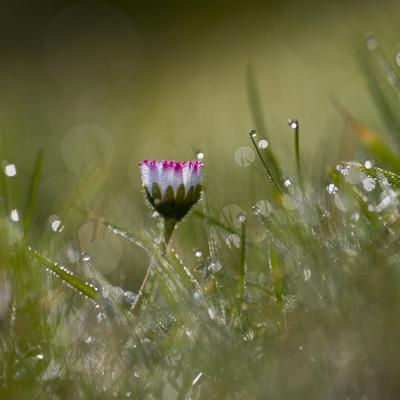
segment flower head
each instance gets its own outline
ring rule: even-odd
[[[177,222],[183,218],[200,197],[201,189],[202,170],[203,164],[198,161],[183,161],[183,162],[163,160],[157,161],[144,160],[139,163],[143,184],[148,200],[157,212],[166,219],[170,219]]]

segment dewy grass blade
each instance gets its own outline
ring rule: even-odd
[[[32,175],[30,183],[28,203],[25,217],[23,221],[24,232],[25,236],[29,230],[30,225],[32,218],[34,209],[36,202],[39,187],[40,183],[41,174],[43,161],[43,150],[39,150],[37,154]]]
[[[275,179],[272,173],[269,168],[267,163],[264,159],[259,149],[255,140],[256,133],[257,132],[253,130],[248,133],[259,158],[268,176],[279,193],[281,194],[283,193],[281,189]]]
[[[297,119],[289,119],[288,123],[290,128],[294,131],[294,143],[295,157],[297,170],[298,178],[301,185],[302,183],[302,179],[301,166],[300,159],[299,138],[299,123]]]
[[[246,223],[244,220],[241,224],[241,229],[240,242],[241,246],[240,253],[239,278],[239,285],[238,289],[239,297],[239,306],[241,310],[245,303],[246,281],[246,253]]]
[[[341,164],[348,167],[354,167],[365,174],[373,178],[382,179],[383,177],[387,179],[388,183],[396,190],[400,190],[400,175],[394,173],[377,167],[368,167],[357,162],[352,161],[348,162],[342,162]]]
[[[72,272],[65,268],[55,263],[43,256],[38,252],[28,248],[27,252],[30,257],[38,262],[58,277],[65,283],[72,288],[76,290],[82,294],[96,303],[99,297],[98,289],[92,285],[83,281],[77,277]]]

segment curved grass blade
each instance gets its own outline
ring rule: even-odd
[[[203,220],[204,220],[210,224],[218,227],[227,232],[233,234],[237,234],[236,230],[221,222],[217,219],[217,218],[206,215],[203,211],[196,209],[192,211],[192,215],[193,215]]]
[[[99,295],[98,290],[99,289],[88,283],[83,281],[77,277],[72,272],[67,269],[48,259],[42,255],[40,253],[29,248],[27,251],[28,255],[46,268],[58,277],[65,283],[72,288],[76,290],[82,294],[96,303],[98,303]]]
[[[334,105],[339,112],[351,126],[353,130],[358,136],[360,140],[376,159],[381,162],[392,168],[397,172],[400,172],[400,157],[373,132],[358,122],[340,103],[336,98],[331,98]]]
[[[247,94],[250,112],[255,124],[256,130],[261,131],[268,141],[267,130],[265,121],[263,115],[261,96],[258,88],[256,75],[253,66],[249,65],[247,69]],[[270,149],[265,155],[266,161],[268,165],[272,175],[275,177],[281,177],[281,172],[276,158]]]
[[[24,234],[26,235],[29,230],[30,225],[32,218],[34,209],[36,202],[39,187],[43,161],[43,151],[41,148],[38,152],[36,157],[31,179],[30,183],[29,194],[27,209],[25,217],[23,221]]]

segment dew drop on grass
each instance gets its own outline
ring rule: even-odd
[[[247,146],[242,146],[237,149],[234,154],[234,158],[237,164],[244,167],[247,167],[253,163],[255,159],[255,154],[252,148],[251,148]]]
[[[242,223],[246,220],[246,216],[244,212],[240,212],[237,214],[237,218],[240,223]]]
[[[376,186],[376,182],[375,178],[370,177],[366,177],[362,182],[363,188],[368,192],[370,192],[374,190]]]
[[[288,120],[288,124],[291,129],[296,129],[298,126],[298,121],[295,119],[291,118]]]
[[[203,254],[201,251],[197,250],[194,254],[196,258],[200,258],[204,255]]]
[[[306,268],[304,270],[304,280],[307,281],[310,279],[311,275],[311,270]]]
[[[225,241],[228,247],[231,248],[235,247],[238,248],[240,247],[240,237],[236,234],[229,234]]]
[[[10,215],[10,219],[14,222],[18,222],[20,220],[19,213],[17,209],[13,209],[12,211],[11,209]]]
[[[197,385],[195,384],[199,381],[203,374],[201,371],[193,380],[192,382],[192,386]]]
[[[332,183],[330,184],[326,187],[326,191],[331,194],[335,194],[336,193],[338,189],[337,186]]]
[[[222,268],[222,264],[218,261],[214,262],[211,262],[208,267],[209,270],[213,272],[219,272]]]
[[[194,300],[198,301],[200,300],[202,296],[200,292],[196,291],[195,293],[194,291],[193,298]]]
[[[17,172],[15,164],[7,164],[6,166],[5,164],[4,171],[5,175],[9,177],[13,177],[16,176]]]
[[[267,140],[265,139],[261,139],[258,143],[258,147],[261,149],[265,149],[267,148],[269,144]]]
[[[255,131],[254,129],[250,131],[250,134],[252,138],[256,138],[257,134],[256,129]]]
[[[243,340],[247,342],[252,341],[254,339],[255,335],[255,334],[254,330],[250,329],[243,337]]]
[[[196,158],[200,161],[204,159],[204,153],[200,151],[199,150],[196,154]]]
[[[93,337],[91,336],[87,336],[85,339],[85,343],[89,344],[93,342]]]
[[[292,181],[291,183],[290,179],[286,178],[283,183],[284,183],[284,186],[288,188],[289,187],[292,185]]]
[[[133,305],[136,299],[137,295],[131,291],[124,291],[123,294],[123,298],[126,303],[130,305]]]
[[[357,212],[355,212],[351,217],[351,219],[355,222],[357,222],[359,220],[360,216],[361,215]]]
[[[60,219],[57,215],[52,215],[48,218],[51,229],[55,232],[61,232],[63,229],[64,228]]]
[[[239,218],[241,214],[245,215],[244,210],[237,204],[228,204],[222,209],[221,216],[221,221],[222,221],[228,225],[232,226],[236,228],[240,228],[242,223]]]
[[[208,309],[208,314],[211,320],[214,320],[215,318],[215,312],[213,308],[211,307],[209,308]]]
[[[261,215],[266,216],[270,215],[272,211],[272,207],[268,200],[258,200],[255,205],[252,209],[255,214],[257,215]]]
[[[364,163],[364,167],[367,169],[369,169],[373,167],[374,165],[372,161],[370,160],[366,160]]]
[[[91,259],[89,254],[84,252],[83,253],[82,251],[81,256],[82,261],[86,262],[90,262]]]

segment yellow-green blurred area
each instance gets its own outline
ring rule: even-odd
[[[251,146],[247,132],[256,125],[249,108],[245,74],[250,64],[256,74],[267,131],[258,133],[260,138],[268,134],[269,148],[276,152],[281,164],[290,176],[294,169],[293,134],[286,124],[289,117],[299,118],[301,125],[301,157],[306,169],[322,169],[321,154],[326,154],[328,144],[334,162],[334,150],[339,147],[343,136],[351,134],[331,101],[333,95],[357,118],[376,131],[384,132],[384,124],[368,89],[356,50],[365,48],[366,35],[373,33],[379,40],[389,58],[397,68],[396,56],[400,51],[399,21],[400,5],[399,1],[266,1],[262,2],[214,1],[84,1],[1,1],[0,8],[0,127],[3,137],[1,153],[3,159],[16,164],[18,174],[12,184],[16,190],[26,194],[34,159],[39,149],[44,149],[44,163],[38,201],[34,216],[34,234],[52,234],[51,225],[78,197],[91,198],[91,212],[138,231],[155,224],[144,204],[137,165],[140,159],[191,159],[199,149],[205,156],[208,202],[215,214],[228,204],[238,204],[247,212],[255,202],[264,199],[269,186],[262,180],[260,167],[243,166],[238,148]],[[94,256],[94,264],[107,275],[123,264],[132,264],[141,257],[115,239],[96,235],[94,225],[84,221],[78,232],[86,250]],[[187,232],[184,221],[178,235]]]

